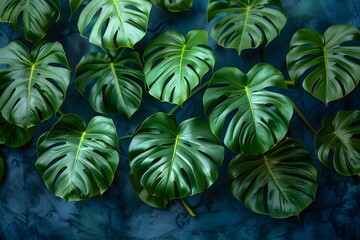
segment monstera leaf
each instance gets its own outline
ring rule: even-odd
[[[25,37],[29,41],[37,41],[45,36],[47,30],[51,19],[55,12],[56,11],[60,12],[60,4],[58,0],[0,0],[0,22],[7,22],[18,28],[22,23]]]
[[[69,3],[71,11],[72,16],[79,8],[83,2],[85,0],[70,0]]]
[[[192,6],[192,0],[152,0],[153,4],[159,8],[168,10],[172,12],[179,12],[187,10],[191,8]]]
[[[136,131],[129,148],[129,156],[131,169],[140,183],[149,194],[166,199],[171,199],[180,198],[202,192],[212,185],[212,183],[218,178],[217,166],[221,165],[224,155],[224,151],[222,146],[218,145],[218,140],[211,132],[207,124],[201,120],[197,118],[187,120],[178,125],[177,124],[174,116],[161,113],[156,113],[145,120],[141,126]]]
[[[53,113],[57,112],[65,97],[67,87],[70,80],[70,73],[68,64],[65,53],[60,43],[52,43],[40,42],[36,44],[31,52],[19,41],[15,41],[0,50],[0,65],[6,66],[0,69],[0,107],[3,117],[9,122],[23,128],[28,129],[51,117]]]
[[[79,16],[78,27],[80,34],[83,35],[86,28],[91,28],[91,32],[89,38],[90,42],[100,47],[104,47],[108,49],[115,49],[123,47],[131,48],[144,37],[147,29],[150,11],[152,7],[151,1],[147,0],[91,0],[83,10]],[[94,20],[94,25],[91,24]]]
[[[360,110],[356,110],[352,111],[339,111],[333,120],[329,119],[323,119],[323,127],[316,133],[315,142],[315,146],[317,150],[317,154],[319,159],[323,164],[327,165],[330,158],[333,162],[334,168],[339,173],[346,176],[360,174]]]
[[[211,35],[217,42],[220,45],[227,48],[235,48],[240,56],[242,50],[247,49],[256,48],[260,46],[266,37],[267,44],[271,42],[280,32],[287,22],[287,18],[280,0],[210,0],[207,11],[207,18],[208,22],[214,19],[214,24],[211,30]]]
[[[137,79],[144,82],[144,73],[141,71],[142,65],[137,52],[129,49],[122,49],[115,52],[108,52],[108,54],[99,52],[92,53],[84,56],[76,67],[76,79],[75,81],[78,89],[83,96],[87,95],[86,90],[87,86],[91,85],[89,96],[90,103],[94,110],[100,113],[106,114],[123,113],[130,118],[140,106],[142,97],[142,88],[133,80]]]
[[[273,147],[278,142],[284,137],[288,130],[288,125],[293,113],[293,109],[291,100],[282,94],[269,91],[264,89],[270,87],[287,88],[283,77],[281,73],[269,64],[257,64],[246,75],[236,68],[226,67],[219,70],[213,75],[208,88],[204,94],[203,100],[205,110],[212,109],[209,118],[211,129],[216,136],[220,136],[225,123],[229,121],[225,133],[224,142],[227,147],[235,152],[240,152],[244,154],[261,154]]]
[[[75,201],[89,198],[95,195],[102,194],[113,181],[115,171],[119,163],[118,144],[118,139],[116,129],[111,119],[99,116],[92,119],[87,126],[77,115],[68,114],[61,117],[57,123],[52,127],[50,131],[43,134],[39,139],[37,145],[37,150],[38,158],[35,164],[43,179],[46,185],[50,190],[54,190],[56,196],[58,196],[68,201]]]
[[[34,127],[30,128],[26,130],[15,125],[8,123],[0,114],[0,144],[4,144],[6,146],[14,148],[20,147],[26,145],[33,137],[35,133],[36,128]]]
[[[149,93],[156,98],[162,101],[181,105],[189,96],[193,88],[199,84],[204,74],[213,69],[215,62],[215,56],[211,49],[207,46],[207,32],[203,30],[194,30],[189,32],[185,37],[173,30],[169,30],[159,36],[148,45],[144,53],[145,62],[144,71],[146,78],[146,83],[149,88]]]
[[[360,81],[360,62],[360,32],[354,27],[350,25],[335,25],[328,28],[323,36],[316,32],[308,29],[300,29],[294,35],[290,43],[290,50],[287,56],[287,62],[289,73],[293,81],[297,81],[300,79],[304,79],[302,84],[304,89],[320,100],[327,104],[332,101],[339,99],[350,93]]]
[[[1,184],[4,174],[4,170],[5,166],[4,168],[4,163],[2,155],[0,153],[0,182]]]
[[[317,188],[317,170],[311,163],[311,159],[310,155],[302,146],[301,142],[287,138],[263,155],[253,156],[237,155],[231,162],[229,166],[229,175],[232,180],[231,188],[233,195],[247,207],[256,213],[265,214],[275,218],[285,218],[291,216],[296,216],[314,200]]]

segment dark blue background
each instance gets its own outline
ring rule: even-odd
[[[179,202],[175,202],[169,206],[168,210],[159,210],[148,206],[138,199],[129,180],[129,168],[127,158],[128,140],[121,143],[121,162],[112,185],[104,195],[85,201],[68,203],[56,197],[45,186],[34,166],[36,159],[35,145],[38,136],[49,129],[57,118],[53,118],[39,126],[34,140],[22,149],[11,149],[1,146],[0,151],[5,159],[6,174],[3,182],[0,186],[0,239],[186,239],[360,239],[360,177],[341,177],[331,168],[321,165],[314,154],[313,135],[295,113],[290,126],[289,135],[303,141],[306,148],[312,152],[313,161],[318,170],[318,180],[319,186],[315,203],[301,213],[299,219],[294,217],[280,220],[256,214],[246,208],[231,195],[227,167],[233,153],[228,152],[220,173],[218,181],[206,192],[186,199],[197,214],[195,218],[191,218]],[[209,37],[209,43],[215,52],[217,58],[216,69],[225,66],[235,66],[246,72],[263,58],[280,70],[287,78],[285,58],[290,40],[294,32],[303,27],[313,29],[322,33],[330,25],[338,23],[348,23],[360,29],[360,2],[356,0],[282,0],[289,19],[280,36],[265,49],[244,51],[239,58],[235,50],[221,48]],[[147,36],[135,47],[140,53],[149,41],[160,33],[168,29],[175,29],[184,34],[193,29],[210,29],[210,25],[206,23],[206,0],[194,0],[193,10],[182,13],[169,13],[153,8]],[[291,88],[288,94],[296,103],[317,130],[321,127],[321,118],[332,117],[340,109],[360,109],[360,92],[359,87],[345,99],[332,103],[327,107],[304,91],[300,86]],[[66,1],[62,1],[64,10],[60,22],[52,23],[46,39],[50,41],[60,41],[65,48],[73,74],[77,63],[83,55],[97,49],[79,36],[76,25],[78,12],[69,23]],[[158,111],[169,111],[172,107],[155,100],[145,93],[141,109],[129,120],[122,116],[112,116],[118,128],[119,136],[129,135],[149,115]],[[66,101],[62,107],[62,112],[80,114],[86,121],[96,115],[74,87],[73,81],[68,90]],[[201,94],[197,94],[175,113],[179,121],[203,114]],[[0,23],[0,47],[6,46],[12,40],[19,39],[23,41],[23,33],[13,31],[9,25]],[[208,81],[212,74],[206,74],[204,81]]]

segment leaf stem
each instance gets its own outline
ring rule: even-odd
[[[195,213],[186,202],[183,198],[180,198],[180,200],[182,204],[189,214],[190,216],[195,217],[196,217],[196,214]]]
[[[301,119],[313,133],[314,135],[316,132],[316,131],[305,116],[304,115],[294,102],[293,103],[293,107],[294,109],[297,114]]]
[[[57,114],[61,116],[65,115],[64,114],[61,110],[62,109],[58,109]]]
[[[295,86],[295,82],[291,80],[286,80],[285,82],[287,86]]]
[[[120,136],[119,141],[131,139],[133,138],[133,135],[126,135],[121,137]]]

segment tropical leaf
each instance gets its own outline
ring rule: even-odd
[[[298,216],[301,211],[314,201],[317,188],[317,170],[311,163],[311,156],[302,146],[300,141],[286,138],[268,152],[262,155],[254,156],[237,155],[231,162],[229,166],[229,175],[232,181],[231,188],[233,195],[247,207],[256,213],[265,214],[275,218],[285,218],[291,216]]]
[[[70,80],[70,73],[68,64],[65,53],[60,43],[52,43],[40,42],[36,44],[31,52],[19,41],[15,41],[0,50],[0,65],[6,66],[0,69],[0,107],[3,117],[9,122],[23,128],[28,129],[51,117],[59,108],[65,98],[66,91]]]
[[[166,199],[171,199],[180,198],[202,192],[212,185],[212,183],[218,178],[217,166],[221,165],[224,155],[223,147],[218,144],[218,140],[211,132],[207,124],[198,118],[189,119],[177,125],[176,121],[174,116],[161,113],[156,113],[145,120],[142,124],[136,131],[129,148],[130,167],[141,184],[149,194]]]
[[[191,0],[152,0],[152,3],[156,6],[161,9],[165,9],[172,12],[178,12],[185,11],[191,9],[193,1]]]
[[[75,201],[89,198],[96,195],[101,194],[106,190],[113,180],[115,172],[119,163],[118,144],[118,139],[116,129],[111,119],[99,116],[93,118],[87,126],[77,115],[68,114],[61,117],[50,130],[42,135],[39,139],[37,145],[37,151],[38,157],[35,164],[43,179],[47,187],[55,192],[55,195],[60,197],[68,201]]]
[[[181,105],[190,96],[192,89],[199,84],[204,74],[213,69],[215,62],[215,56],[210,47],[206,46],[207,42],[207,32],[204,30],[193,30],[188,33],[186,38],[174,30],[169,30],[159,36],[149,44],[145,50],[144,55],[145,62],[144,67],[144,71],[146,78],[146,83],[149,88],[149,93],[156,98],[162,101]]]
[[[315,140],[315,145],[319,159],[323,164],[328,165],[328,159],[332,160],[335,170],[341,174],[347,176],[360,174],[360,110],[355,110],[351,111],[339,111],[333,120],[329,119],[323,119],[323,127],[316,133]]]
[[[225,67],[217,71],[210,80],[210,84],[203,97],[204,107],[206,111],[211,110],[209,117],[210,125],[211,129],[216,136],[220,136],[226,122],[229,121],[225,133],[224,142],[227,147],[233,151],[251,155],[262,154],[271,148],[284,137],[288,130],[288,125],[293,113],[293,108],[291,100],[287,97],[279,93],[272,92],[264,89],[270,87],[274,87],[286,89],[286,85],[283,77],[280,71],[268,64],[257,64],[246,75],[236,68],[230,67]]]
[[[150,11],[152,7],[151,1],[147,0],[91,0],[80,14],[78,22],[78,28],[81,35],[83,36],[86,28],[91,28],[91,32],[89,35],[89,41],[97,46],[109,49],[115,49],[123,47],[131,48],[144,37],[147,29]],[[92,22],[96,22],[93,25]]]
[[[91,53],[83,57],[76,67],[76,85],[81,94],[85,96],[89,95],[90,104],[96,112],[107,114],[123,113],[130,118],[137,110],[140,106],[142,97],[142,88],[133,80],[137,80],[144,82],[144,75],[142,71],[142,64],[137,53],[135,51],[128,49],[120,49],[122,50],[111,52],[109,50],[108,54],[99,52]],[[86,88],[90,85],[91,89],[89,94],[86,93]]]
[[[228,48],[235,48],[240,56],[242,50],[260,47],[266,37],[267,45],[276,37],[280,34],[280,32],[287,22],[287,18],[280,0],[210,0],[207,9],[207,18],[208,22],[214,19],[214,24],[211,29],[210,35],[216,40],[219,45]]]
[[[0,144],[4,144],[4,145],[12,148],[16,148],[21,147],[25,145],[29,142],[31,141],[34,136],[37,127],[33,127],[26,130],[15,125],[8,123],[0,114]]]
[[[4,170],[5,172],[4,168],[5,169],[4,165],[4,161],[2,156],[0,153],[0,183],[2,182],[4,175]]]
[[[308,29],[300,29],[294,35],[290,43],[290,50],[286,57],[289,74],[293,81],[297,82],[299,79],[303,79],[302,85],[304,89],[320,100],[327,104],[332,101],[339,99],[350,93],[356,87],[360,80],[360,62],[360,32],[354,27],[350,25],[333,25],[327,29],[323,36],[315,31]]]
[[[12,24],[14,27],[19,28],[21,24],[24,31],[25,38],[29,41],[37,41],[43,38],[45,35],[51,20],[56,11],[60,13],[60,4],[58,0],[0,0],[0,22],[6,22]]]
[[[84,0],[69,0],[69,3],[71,11],[71,15],[72,15],[79,9],[82,4]]]

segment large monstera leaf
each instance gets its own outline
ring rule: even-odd
[[[287,62],[289,74],[293,81],[297,82],[299,79],[303,79],[302,85],[304,89],[320,100],[327,104],[332,101],[339,99],[350,93],[356,87],[360,80],[360,62],[360,32],[354,27],[350,25],[333,25],[327,29],[323,36],[315,31],[308,29],[300,29],[294,35],[290,43],[290,50],[287,56]]]
[[[40,42],[34,46],[31,52],[19,41],[15,41],[0,50],[0,65],[4,66],[0,71],[0,107],[3,117],[9,122],[25,129],[30,128],[51,117],[59,108],[65,98],[66,90],[70,80],[70,73],[68,64],[65,53],[60,43],[57,42],[53,43]]]
[[[231,162],[229,166],[229,175],[232,181],[231,188],[233,195],[247,207],[256,213],[265,214],[275,218],[284,218],[292,216],[298,216],[301,211],[314,201],[317,188],[317,170],[311,163],[311,156],[302,146],[300,142],[296,140],[286,138],[269,151],[262,155],[254,156],[237,155]]]
[[[140,106],[142,97],[142,88],[135,81],[136,79],[144,83],[144,75],[142,71],[142,64],[137,53],[130,49],[122,49],[118,51],[109,51],[108,53],[96,52],[84,56],[76,67],[76,79],[75,81],[78,89],[83,96],[89,95],[89,101],[94,110],[100,113],[109,114],[123,113],[130,118]],[[91,89],[89,94],[86,93],[86,88],[90,85]]]
[[[153,4],[159,8],[168,10],[172,12],[179,12],[187,10],[191,8],[192,6],[193,0],[152,0]]]
[[[220,136],[226,122],[229,121],[225,131],[224,144],[231,150],[235,152],[240,152],[244,154],[262,154],[271,148],[284,137],[288,130],[288,125],[293,113],[293,106],[291,100],[284,95],[266,90],[269,87],[274,87],[286,89],[286,85],[283,77],[280,71],[268,64],[257,64],[245,75],[239,69],[231,67],[225,67],[217,71],[210,80],[210,84],[203,97],[204,107],[206,111],[210,111],[209,119],[211,129],[216,136]]]
[[[193,88],[199,84],[204,74],[213,69],[215,62],[215,57],[210,47],[206,46],[207,42],[207,32],[203,30],[194,30],[189,32],[186,37],[173,30],[169,30],[159,36],[149,44],[145,50],[144,55],[145,62],[144,71],[146,78],[146,83],[149,88],[149,93],[156,98],[162,101],[182,105],[184,101],[188,99]]]
[[[58,0],[0,0],[0,22],[7,22],[12,24],[14,27],[20,27],[21,23],[24,30],[25,38],[29,41],[37,41],[45,36],[47,30],[50,23],[51,18],[55,13],[55,11],[60,11],[60,4]]]
[[[323,164],[328,165],[329,158],[331,160],[336,171],[341,174],[347,176],[360,174],[360,110],[356,110],[352,111],[339,111],[333,120],[329,119],[323,119],[323,127],[316,133],[315,142],[318,158]]]
[[[207,11],[207,18],[208,22],[214,19],[214,24],[211,30],[211,35],[217,42],[220,45],[227,48],[235,48],[240,56],[242,50],[260,47],[259,46],[264,42],[265,38],[268,45],[280,32],[287,22],[287,18],[280,0],[210,0]]]
[[[61,117],[57,123],[47,132],[40,137],[37,144],[37,151],[38,157],[35,165],[42,177],[46,185],[50,190],[54,190],[56,196],[58,196],[68,201],[75,201],[89,198],[96,195],[103,193],[113,181],[115,171],[119,163],[118,144],[118,139],[116,129],[111,119],[99,116],[92,119],[87,126],[78,115],[68,114]]]
[[[91,0],[81,13],[78,22],[78,28],[81,35],[83,36],[86,28],[91,28],[89,39],[90,42],[100,47],[104,47],[111,50],[123,47],[131,48],[144,37],[146,32],[151,8],[153,7],[149,0]]]
[[[176,121],[174,116],[161,113],[156,113],[145,120],[141,126],[136,131],[129,148],[129,156],[131,169],[140,183],[149,194],[159,197],[171,200],[171,199],[180,198],[202,192],[212,185],[218,176],[217,168],[222,162],[224,155],[223,147],[218,144],[218,140],[211,132],[207,124],[198,118],[189,119],[177,125]]]
[[[29,142],[30,142],[33,137],[35,133],[36,127],[34,127],[27,129],[27,130],[17,126],[9,123],[0,115],[0,144],[4,144],[6,146],[13,148],[21,147],[25,145]]]

